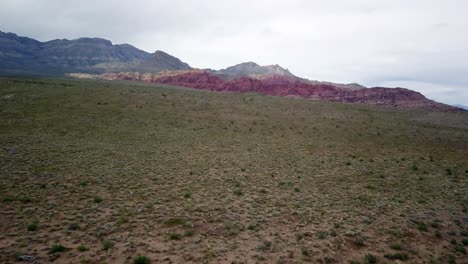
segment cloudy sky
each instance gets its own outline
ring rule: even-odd
[[[86,0],[74,1],[52,0],[0,0],[0,30],[45,41],[59,38],[98,37],[109,39],[114,43],[128,43],[151,53],[159,49],[175,55],[193,67],[218,69],[247,61],[254,61],[262,65],[279,64],[299,76],[311,79],[346,83],[356,82],[369,86],[405,87],[419,91],[432,99],[450,104],[459,103],[468,105],[468,1],[464,0],[286,0],[281,1],[241,0],[226,1],[216,0],[127,0]]]

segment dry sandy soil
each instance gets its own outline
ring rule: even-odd
[[[15,263],[23,253],[35,257],[37,263],[133,263],[138,254],[155,263],[468,263],[468,114],[401,110],[244,94],[223,94],[168,87],[89,81],[26,79],[0,79],[0,263]]]

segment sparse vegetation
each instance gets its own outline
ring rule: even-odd
[[[258,248],[259,250],[264,251],[270,250],[272,246],[272,242],[267,240],[265,240]]]
[[[38,223],[37,221],[33,221],[33,222],[27,225],[27,230],[30,231],[36,231],[38,228]]]
[[[375,255],[371,254],[366,254],[364,258],[364,263],[367,264],[373,264],[377,263],[377,257]]]
[[[173,240],[179,240],[181,239],[181,235],[176,233],[170,233],[169,236],[170,239]]]
[[[384,257],[391,260],[401,260],[403,261],[408,260],[408,255],[404,253],[396,253],[394,254],[385,254]]]
[[[332,103],[245,94],[214,93],[152,85],[90,81],[0,78],[0,217],[2,221],[0,263],[11,263],[14,252],[29,253],[42,262],[51,262],[59,256],[60,263],[109,263],[120,259],[131,264],[138,252],[160,262],[183,263],[187,262],[240,263],[258,262],[289,263],[299,262],[322,263],[388,263],[396,261],[411,263],[448,263],[453,255],[453,262],[463,263],[467,242],[466,201],[468,141],[468,113],[444,113]],[[60,242],[74,250],[63,249],[51,254],[51,245]],[[37,220],[37,228],[28,227]]]
[[[76,223],[71,223],[70,225],[69,223],[68,230],[72,230],[72,231],[80,229],[80,226]]]
[[[103,250],[107,250],[106,251],[112,248],[113,248],[114,244],[115,243],[109,240],[104,240],[102,243]]]
[[[423,232],[427,232],[428,228],[427,230],[427,225],[425,223],[421,222],[419,222],[418,224],[417,222],[418,228],[418,230]]]
[[[103,200],[103,198],[99,196],[95,196],[94,198],[94,202],[97,203],[101,203]]]
[[[55,244],[50,248],[49,252],[52,253],[57,253],[64,252],[66,249],[67,248],[60,244]]]
[[[88,250],[88,248],[86,247],[87,246],[81,245],[77,247],[77,250],[80,252],[84,252]]]
[[[402,250],[402,248],[401,244],[393,244],[389,247],[392,249],[397,250]]]
[[[148,264],[150,263],[150,259],[148,257],[140,255],[139,255],[135,257],[133,261],[133,264]]]
[[[463,238],[465,239],[461,239],[463,240],[461,241],[463,245],[468,246],[468,238]]]

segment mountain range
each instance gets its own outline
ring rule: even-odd
[[[58,76],[71,72],[98,73],[126,71],[151,72],[158,72],[164,70],[176,70],[191,69],[189,65],[170,55],[162,51],[157,51],[153,53],[148,53],[127,44],[113,45],[111,41],[98,38],[81,38],[74,40],[59,39],[45,42],[41,42],[27,37],[20,37],[12,33],[6,33],[0,32],[0,74],[5,75],[25,75]]]
[[[369,104],[405,108],[423,108],[442,111],[462,110],[461,108],[442,104],[428,99],[418,92],[402,88],[366,87],[355,83],[345,84],[318,81],[297,77],[288,70],[278,65],[261,66],[253,62],[243,63],[220,70],[204,69],[195,69],[179,59],[162,51],[149,53],[127,44],[114,45],[111,41],[99,38],[81,38],[73,40],[60,39],[43,42],[11,33],[0,32],[0,75],[55,76],[67,76],[77,78],[84,78],[114,80],[127,80],[166,84],[220,92],[253,92],[275,96],[295,97],[335,102]]]

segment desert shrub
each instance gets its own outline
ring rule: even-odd
[[[328,235],[326,231],[319,231],[318,236],[319,239],[325,239],[327,236]]]
[[[456,261],[456,257],[452,255],[449,255],[448,258],[448,263],[451,264],[456,264],[457,262]]]
[[[193,229],[189,229],[185,231],[184,234],[185,236],[189,236],[187,237],[193,236],[194,232],[194,230]]]
[[[164,226],[168,227],[172,227],[181,225],[185,225],[186,224],[186,220],[185,219],[177,218],[170,218],[172,219],[168,219],[163,222]]]
[[[264,241],[263,242],[258,248],[259,250],[264,251],[271,249],[272,243],[271,241],[266,241],[268,240]]]
[[[296,240],[298,241],[302,240],[305,236],[303,233],[299,233],[297,234],[296,235]]]
[[[29,203],[31,202],[31,198],[27,196],[23,195],[21,195],[17,197],[17,200],[23,203]]]
[[[427,225],[425,223],[421,222],[419,222],[418,225],[418,230],[423,231],[421,232],[426,232],[427,230]]]
[[[139,255],[135,257],[133,263],[136,264],[148,264],[150,263],[150,259],[148,257],[141,255]]]
[[[463,245],[467,246],[468,244],[468,239],[464,238],[466,239],[462,239],[462,241],[461,241]]]
[[[78,251],[83,252],[87,251],[89,249],[87,248],[83,245],[81,245],[77,247]]]
[[[393,244],[389,247],[392,249],[397,250],[402,250],[402,248],[401,244],[397,244],[399,243],[395,244]]]
[[[457,245],[455,249],[455,252],[462,253],[462,254],[466,254],[466,250],[463,245]]]
[[[224,224],[224,228],[229,236],[233,236],[238,234],[243,231],[244,231],[244,226],[241,224],[229,222],[227,222]]]
[[[364,258],[364,263],[367,264],[372,264],[377,263],[377,257],[375,255],[368,253],[370,254],[366,254]]]
[[[394,254],[385,254],[384,257],[391,260],[401,260],[403,261],[408,259],[408,255],[404,253],[396,253]]]
[[[103,248],[104,250],[108,250],[112,248],[114,245],[114,243],[113,242],[108,240],[104,240],[102,243]]]
[[[354,242],[355,245],[359,247],[363,247],[365,246],[365,242],[363,238],[357,238]]]
[[[70,225],[69,223],[68,230],[76,230],[80,229],[79,225],[76,223],[71,223]]]
[[[181,235],[176,233],[170,233],[169,236],[170,239],[173,240],[179,240],[181,239]]]
[[[103,198],[99,196],[95,196],[94,198],[94,202],[97,203],[101,203],[103,200]]]
[[[50,248],[49,252],[52,253],[57,253],[65,251],[66,249],[63,245],[59,244],[55,244]]]
[[[33,221],[33,222],[27,225],[27,230],[30,231],[36,231],[38,228],[38,223],[37,221]]]

